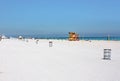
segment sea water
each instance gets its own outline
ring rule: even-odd
[[[20,35],[23,36],[25,38],[29,38],[42,39],[51,39],[64,40],[68,40],[69,37],[66,35],[62,36],[64,35]],[[102,37],[98,36],[100,37],[79,37],[80,40],[108,40],[108,38],[106,35],[106,37],[102,36],[104,37],[100,36]],[[109,36],[109,40],[110,40],[120,41],[120,37],[116,36],[118,37],[115,37],[111,36],[110,38]],[[11,37],[13,37],[17,38],[19,35],[11,35]]]

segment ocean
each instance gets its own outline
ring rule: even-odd
[[[21,35],[23,38],[29,38],[42,39],[51,39],[64,40],[68,40],[69,37],[66,35],[62,36],[64,35]],[[101,36],[97,37],[79,37],[80,40],[108,40],[108,39],[107,35],[105,38],[105,36],[101,37],[103,36],[99,37]],[[115,37],[112,36],[110,38],[109,36],[109,40],[120,41],[120,37],[116,36],[118,37],[113,36]],[[18,36],[21,36],[19,35],[12,35],[8,37],[13,37],[18,38]]]

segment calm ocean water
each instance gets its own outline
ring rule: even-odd
[[[42,39],[53,39],[64,40],[68,40],[68,36],[64,35],[66,36],[54,35],[20,35],[23,36],[25,38],[29,38]],[[80,37],[80,40],[108,40],[108,39],[107,35],[106,37]],[[113,36],[109,37],[110,40],[120,41],[120,37],[111,37]],[[16,37],[17,39],[18,35],[14,35],[14,36],[11,37]]]

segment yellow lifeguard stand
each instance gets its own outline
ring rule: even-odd
[[[69,41],[78,41],[79,39],[79,35],[77,33],[73,32],[69,32]]]

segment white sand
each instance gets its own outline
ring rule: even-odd
[[[49,47],[49,40],[39,40],[38,44],[36,44],[35,40],[31,40],[29,39],[27,43],[26,41],[28,40],[23,41],[15,39],[5,39],[1,41],[0,42],[0,81],[120,81],[120,41],[91,41],[93,42],[85,41],[79,41],[73,42],[62,40],[52,40],[53,42],[53,47]],[[112,49],[111,54],[112,54],[111,59],[112,60],[103,60],[103,49],[108,49],[108,48]]]

